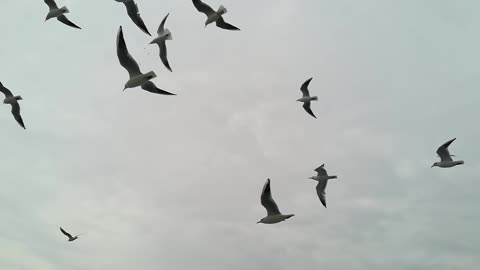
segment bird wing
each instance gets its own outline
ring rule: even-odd
[[[317,193],[318,196],[321,202],[324,206],[325,208],[327,207],[326,204],[325,190],[327,185],[327,180],[322,180],[324,181],[319,181],[316,187]]]
[[[163,33],[164,29],[165,29],[164,26],[167,19],[169,15],[169,12],[164,18],[159,26],[158,31],[157,29],[157,34],[161,35],[159,34]]]
[[[137,5],[133,0],[131,1],[123,2],[126,7],[127,11],[128,14],[132,21],[144,32],[150,36],[151,36],[143,20],[140,16],[139,10]]]
[[[72,235],[67,232],[62,228],[60,227],[61,232],[65,235],[70,239],[72,238]]]
[[[4,97],[8,97],[13,96],[12,92],[7,88],[3,86],[3,85],[0,81],[0,92],[1,92],[6,96]]]
[[[149,81],[147,81],[141,85],[141,88],[149,92],[164,95],[177,95],[172,93],[171,93],[164,90],[158,88],[153,82]]]
[[[221,15],[216,21],[216,26],[223,29],[230,30],[241,30],[235,26],[232,25],[226,22],[225,21]]]
[[[452,142],[456,140],[456,138],[455,138],[453,139],[452,139],[442,145],[437,149],[436,153],[440,156],[441,162],[450,161],[452,161],[451,155],[450,154],[448,148]]]
[[[21,127],[25,129],[25,126],[22,118],[20,114],[20,107],[18,102],[11,103],[12,109],[11,111],[15,119]]]
[[[195,7],[198,11],[203,13],[208,16],[216,12],[208,5],[204,3],[200,0],[192,0],[193,3]]]
[[[310,97],[308,88],[309,84],[313,78],[313,77],[309,79],[303,83],[300,89],[303,95],[303,97]]]
[[[167,54],[166,41],[161,41],[159,44],[160,54],[160,58],[162,62],[167,69],[172,72],[172,70],[169,63],[167,58]]]
[[[261,196],[261,204],[266,208],[268,216],[281,214],[277,205],[273,199],[272,197],[270,185],[270,179],[268,179],[263,188]]]
[[[61,15],[57,17],[57,20],[65,24],[74,28],[81,29],[81,28],[72,22],[64,15]]]
[[[131,78],[138,75],[142,74],[141,72],[138,64],[129,53],[125,42],[123,34],[122,27],[120,26],[117,36],[117,55],[119,59],[120,64],[127,70]]]
[[[327,176],[327,173],[325,169],[324,168],[324,164],[321,165],[321,166],[315,169],[315,172],[316,170],[318,176]]]
[[[50,10],[54,9],[58,9],[58,7],[54,0],[44,0],[45,3],[49,6]]]
[[[308,113],[315,118],[316,118],[316,117],[312,111],[310,106],[310,102],[305,102],[303,105],[304,110]]]

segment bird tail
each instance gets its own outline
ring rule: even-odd
[[[18,100],[22,100],[24,99],[20,96],[16,96],[15,99]]]
[[[226,13],[227,13],[227,9],[222,5],[221,5],[218,10],[217,12],[220,16]]]
[[[173,38],[172,39],[172,34],[169,29],[165,29],[164,34],[165,32],[165,40],[172,40]]]
[[[312,99],[312,100],[317,101],[318,99],[318,97],[317,96],[313,96]]]
[[[65,15],[65,13],[69,13],[69,11],[67,7],[65,6],[60,9]]]

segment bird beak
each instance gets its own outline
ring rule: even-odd
[[[259,221],[255,224],[258,224],[262,222]]]
[[[128,88],[126,86],[122,91],[124,91]]]
[[[431,168],[432,168],[436,165],[432,165]]]

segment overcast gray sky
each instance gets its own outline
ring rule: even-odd
[[[150,32],[154,33],[166,13],[171,12],[167,25],[175,38],[167,43],[173,73],[168,72],[160,62],[157,46],[147,45],[150,39],[130,21],[122,4],[114,1],[57,0],[58,5],[70,8],[69,18],[84,29],[76,30],[53,20],[43,23],[49,8],[40,0],[1,0],[0,82],[22,97],[22,113],[27,130],[20,129],[10,113],[10,106],[0,106],[2,172],[0,194],[0,268],[9,270],[202,269],[336,269],[341,270],[476,269],[480,263],[479,163],[480,46],[478,1],[301,0],[254,1],[208,0],[214,8],[222,4],[229,10],[224,19],[243,30],[239,32],[224,31],[211,25],[204,29],[205,16],[197,12],[189,0],[136,0]],[[115,48],[116,33],[122,24],[128,49],[145,71],[155,70],[158,77],[153,80],[159,87],[179,94],[173,97],[159,96],[135,89],[122,90],[129,74],[118,63]],[[255,224],[267,214],[258,199],[266,178],[272,178],[272,193],[282,211],[296,216],[273,226]],[[321,163],[340,179],[330,182],[327,189],[328,210],[322,207],[315,192],[315,182],[307,179]],[[436,147],[456,136],[450,152],[465,160],[465,165],[449,169],[429,168],[437,160]],[[311,106],[319,119],[312,119],[295,100],[300,97],[299,86],[309,77],[314,77],[309,90],[320,99]],[[73,233],[88,233],[76,242],[68,243],[57,227],[61,226]]]

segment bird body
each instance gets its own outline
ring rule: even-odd
[[[329,176],[324,167],[325,164],[322,164],[321,166],[314,170],[318,173],[316,174],[318,175],[308,178],[319,182],[318,183],[316,189],[317,190],[317,194],[323,206],[326,208],[326,199],[325,195],[326,195],[325,191],[327,184],[328,180],[333,179],[337,179],[337,176]]]
[[[22,118],[20,112],[20,106],[18,102],[19,100],[23,100],[24,99],[20,96],[14,96],[10,90],[8,88],[4,87],[2,83],[0,81],[0,92],[2,92],[5,96],[5,98],[3,102],[5,104],[10,104],[12,108],[11,112],[17,122],[21,127],[25,129],[25,126]]]
[[[144,74],[140,74],[132,77],[129,79],[125,85],[125,86],[124,90],[128,88],[134,88],[142,85],[146,82],[156,77],[156,74],[152,71],[151,71]]]
[[[20,96],[8,96],[10,97],[6,97],[3,102],[5,104],[10,104],[17,103],[18,100],[22,100],[24,99]]]
[[[205,22],[205,27],[214,22],[215,22],[217,27],[228,30],[240,30],[240,29],[226,22],[225,21],[222,16],[226,13],[227,13],[227,9],[223,6],[221,5],[218,9],[217,11],[213,10],[210,6],[204,3],[200,0],[192,0],[193,3],[195,7],[199,12],[204,13],[207,17],[207,18]]]
[[[441,161],[440,162],[436,162],[430,167],[450,168],[455,166],[464,164],[463,160],[454,161],[448,149],[451,143],[457,139],[455,138],[448,141],[439,147],[436,152],[439,157],[440,157]]]
[[[69,9],[65,6],[61,8],[58,8],[57,3],[56,5],[55,0],[44,0],[44,1],[49,7],[49,11],[46,17],[45,21],[46,21],[52,18],[57,18],[57,20],[69,26],[74,28],[81,29],[81,28],[69,20],[65,15],[65,14],[69,13]]]
[[[309,79],[303,83],[300,89],[302,93],[302,98],[297,99],[297,101],[302,102],[303,102],[303,107],[305,111],[313,117],[316,118],[316,117],[312,110],[311,109],[311,101],[317,101],[318,99],[318,97],[317,96],[313,96],[311,97],[309,93],[308,86],[311,81],[314,78],[311,78]]]
[[[273,199],[271,192],[270,183],[270,179],[268,179],[263,188],[261,196],[261,203],[265,208],[267,211],[267,217],[262,218],[261,220],[256,223],[271,224],[273,224],[281,222],[294,216],[293,214],[289,214],[285,215],[281,213],[277,205]]]
[[[319,99],[317,98],[319,97],[315,96],[312,97],[307,96],[297,99],[297,101],[306,103],[307,102],[316,101]]]
[[[49,11],[46,17],[46,20],[48,20],[52,18],[55,18],[59,16],[64,14],[69,13],[69,11],[67,7],[65,6],[61,8],[54,8]]]
[[[167,53],[166,40],[172,40],[172,35],[169,29],[165,29],[164,25],[169,15],[170,14],[167,14],[162,21],[159,26],[157,33],[158,36],[149,43],[152,44],[157,44],[159,47],[159,52],[160,58],[165,67],[170,71],[172,71],[167,57]]]
[[[73,236],[69,233],[65,231],[62,227],[60,227],[60,231],[63,232],[61,233],[68,237],[68,241],[70,242],[74,241],[78,239],[78,236],[82,235],[84,234],[79,234],[79,235]]]
[[[227,13],[227,9],[222,5],[221,5],[216,12],[210,13],[211,14],[207,15],[207,19],[205,23],[205,27],[206,26],[212,23],[217,21],[221,16]]]

